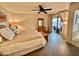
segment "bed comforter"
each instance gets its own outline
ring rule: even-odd
[[[34,30],[29,30],[27,31],[25,30],[23,31],[19,34],[15,36],[13,40],[9,41],[4,41],[4,42],[0,44],[0,55],[23,55],[38,49],[44,46],[45,46],[46,42],[46,41],[42,35],[36,31]]]

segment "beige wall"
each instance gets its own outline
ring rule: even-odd
[[[36,29],[38,25],[37,24],[37,19],[40,18],[44,18],[44,25],[47,29],[48,25],[48,15],[44,14],[38,14],[40,15],[36,14],[12,14],[12,19],[13,17],[12,21],[16,22],[20,22],[19,26],[20,25],[21,25],[27,28],[31,28]]]
[[[7,19],[9,22],[12,18],[12,16],[10,12],[4,8],[3,9],[0,5],[0,11],[4,13],[5,15],[6,13]]]
[[[48,27],[48,15],[44,14],[38,14],[40,15],[36,14],[15,14],[11,13],[7,10],[4,8],[0,7],[0,11],[4,13],[5,15],[6,13],[7,19],[8,21],[13,22],[11,21],[18,22],[22,22],[20,24],[23,26],[28,26],[28,27],[36,29],[38,25],[37,24],[37,19],[40,18],[44,18],[44,25],[47,29]]]
[[[67,31],[67,36],[66,41],[71,41],[72,40],[72,36],[73,24],[74,18],[75,10],[78,10],[79,8],[79,3],[71,3],[69,7],[68,20],[68,24],[67,28],[68,26]]]
[[[53,14],[49,14],[48,17],[48,31],[51,32],[52,32],[52,20]]]

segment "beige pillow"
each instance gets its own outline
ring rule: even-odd
[[[21,30],[17,28],[14,30],[15,34],[19,34],[21,31]]]
[[[21,32],[19,28],[17,27],[19,26],[12,26],[10,27],[12,31],[16,34],[19,34]]]
[[[0,33],[5,39],[9,40],[12,40],[14,38],[15,34],[9,27],[4,27],[6,28],[2,28],[0,29]]]

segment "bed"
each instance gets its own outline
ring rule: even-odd
[[[35,30],[25,30],[23,31],[19,34],[15,36],[13,40],[9,41],[4,41],[4,42],[0,44],[0,55],[14,55],[12,56],[16,55],[14,56],[24,55],[36,50],[45,46],[46,45],[46,41],[44,37],[39,33]]]

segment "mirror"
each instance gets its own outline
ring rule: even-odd
[[[42,31],[43,33],[44,29],[44,18],[38,18],[38,31]]]
[[[44,19],[42,18],[38,18],[38,26],[44,26]]]

